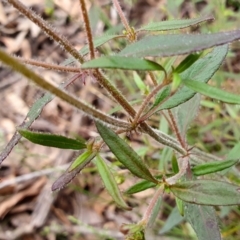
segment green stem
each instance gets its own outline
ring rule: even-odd
[[[42,88],[50,92],[64,100],[73,106],[74,106],[85,113],[86,114],[93,118],[97,119],[110,124],[116,126],[124,128],[129,128],[130,126],[127,122],[116,119],[103,113],[84,103],[78,99],[72,96],[68,93],[54,85],[46,81],[41,77],[29,69],[23,64],[18,61],[13,57],[10,56],[6,53],[0,49],[0,60],[4,63],[23,75],[35,83]]]
[[[83,58],[79,53],[68,41],[64,36],[60,36],[60,34],[55,31],[52,27],[39,16],[37,14],[17,0],[7,0],[11,5],[33,22],[38,26],[51,38],[62,47],[70,54],[81,63],[85,62]]]

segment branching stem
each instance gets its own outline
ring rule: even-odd
[[[18,61],[13,57],[10,56],[0,49],[0,60],[4,63],[23,75],[45,90],[48,91],[64,100],[73,106],[74,106],[85,113],[86,114],[93,118],[95,118],[107,123],[124,128],[130,128],[130,126],[127,122],[119,120],[103,113],[97,110],[83,102],[61,89],[46,81],[41,77],[29,69],[24,65]]]
[[[83,57],[80,54],[69,42],[64,36],[60,36],[60,34],[55,31],[52,27],[39,16],[33,11],[27,7],[17,0],[7,0],[8,2],[20,12],[42,29],[45,33],[62,47],[70,54],[81,63],[85,62],[84,61]]]
[[[141,116],[141,115],[149,103],[152,98],[158,93],[160,89],[165,86],[165,83],[160,83],[162,84],[157,85],[152,91],[145,99],[140,107],[140,108],[135,117],[132,124],[134,125],[138,123],[139,119]]]

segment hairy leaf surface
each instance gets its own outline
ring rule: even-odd
[[[123,198],[121,193],[119,189],[115,179],[108,166],[99,154],[98,154],[95,162],[100,175],[106,188],[108,192],[112,197],[118,206],[126,210],[131,210],[131,209],[126,203]]]
[[[200,23],[206,21],[215,19],[211,16],[202,16],[197,18],[191,19],[177,19],[165,21],[157,22],[153,22],[146,25],[137,30],[138,31],[159,31],[172,30],[186,28]]]
[[[129,45],[118,54],[122,56],[133,57],[166,57],[187,54],[200,51],[217,46],[227,44],[240,39],[240,29],[232,31],[207,34],[174,34],[166,35],[164,34],[160,35],[148,36],[136,42]]]
[[[145,164],[143,163],[141,158],[129,145],[114,132],[111,129],[99,122],[96,122],[96,126],[100,135],[108,146],[109,148],[121,163],[135,175],[139,177],[150,181],[155,183],[159,182],[152,175]]]
[[[200,180],[188,181],[180,183],[175,184],[169,187],[173,194],[184,201],[191,203],[203,205],[221,206],[228,205],[236,205],[240,204],[240,187],[229,183],[213,180],[209,180],[203,179],[205,180]]]

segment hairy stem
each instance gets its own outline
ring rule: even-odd
[[[86,7],[85,0],[78,0],[80,1],[80,5],[82,13],[85,26],[86,34],[87,32],[87,37],[89,48],[90,54],[90,58],[93,59],[95,58],[94,46],[93,42],[91,29],[89,20],[87,11]]]
[[[153,73],[149,71],[148,73],[155,87],[159,84],[158,83]]]
[[[147,96],[140,107],[140,108],[135,117],[133,121],[133,125],[136,124],[141,116],[141,115],[149,103],[152,98],[156,95],[163,86],[165,86],[165,83],[162,83],[160,84],[153,89],[151,93]]]
[[[120,17],[121,21],[125,28],[127,32],[131,32],[132,31],[130,26],[129,25],[129,24],[123,12],[118,0],[112,0],[115,7]]]
[[[20,60],[22,62],[26,63],[26,64],[35,66],[40,67],[47,69],[59,71],[64,72],[71,72],[78,73],[82,71],[80,68],[75,67],[71,67],[54,64],[48,63],[42,61],[30,59],[26,59],[21,57],[16,57],[16,59]]]
[[[136,113],[135,111],[127,100],[120,92],[117,88],[115,88],[105,76],[104,76],[98,69],[93,72],[93,75],[101,86],[103,86],[108,92],[123,108],[131,117],[134,117]]]
[[[177,141],[171,137],[166,134],[163,133],[154,129],[153,129],[144,122],[140,124],[140,126],[143,132],[147,133],[149,135],[153,138],[158,142],[164,145],[168,146],[172,148],[178,152],[183,155],[186,155],[187,153],[187,152],[182,146],[178,144],[178,141]]]
[[[154,195],[151,200],[148,207],[147,208],[142,219],[139,223],[140,224],[142,224],[146,226],[150,225],[152,215],[158,215],[157,214],[155,214],[155,210],[158,214],[159,211],[158,201],[159,201],[164,191],[164,185],[162,185],[158,187],[156,193],[155,191]]]
[[[69,42],[64,36],[60,36],[60,34],[55,31],[52,27],[39,16],[33,11],[27,7],[17,0],[7,0],[11,5],[33,22],[43,30],[46,34],[47,35],[55,41],[62,47],[70,54],[81,63],[85,62],[83,58],[79,53]]]
[[[184,149],[186,149],[186,144],[184,140],[182,138],[180,133],[176,122],[171,110],[168,110],[169,117],[170,117],[172,125],[171,123],[171,125],[173,129],[173,131],[174,131],[179,142]]]
[[[46,81],[41,77],[29,69],[24,65],[18,61],[14,58],[5,53],[4,51],[0,50],[0,60],[4,63],[23,75],[35,83],[42,88],[50,92],[64,100],[73,106],[74,106],[85,113],[91,117],[95,118],[107,123],[124,128],[129,128],[130,126],[127,122],[123,121],[117,119],[107,115],[97,110],[83,102],[61,89]]]
[[[181,163],[180,160],[178,160],[178,164],[180,165],[181,164],[181,166],[179,168],[179,172],[175,175],[171,177],[166,179],[165,181],[170,185],[172,185],[176,183],[177,183],[178,180],[187,172],[189,165],[189,156],[186,156],[182,158]]]

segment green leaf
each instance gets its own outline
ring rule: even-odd
[[[72,164],[70,165],[69,169],[54,182],[51,189],[52,189],[52,191],[58,190],[63,188],[64,187],[73,180],[80,171],[96,156],[96,152],[95,155],[91,155],[88,157],[84,159],[86,160],[81,161],[77,167],[73,168],[72,167]],[[81,154],[74,162],[78,160],[78,158],[83,158]],[[71,167],[72,169],[71,171]]]
[[[158,70],[165,71],[165,70],[162,66],[155,62],[148,60],[130,57],[114,56],[104,56],[87,62],[82,65],[81,68],[82,69],[103,68],[123,69],[128,70],[139,70],[150,71],[154,71]]]
[[[192,169],[193,174],[196,176],[204,175],[216,172],[221,171],[225,169],[229,168],[236,164],[239,160],[240,159],[236,159],[234,160],[216,161],[209,162],[195,166]]]
[[[211,16],[201,16],[201,17],[193,19],[178,19],[166,21],[156,22],[154,22],[142,27],[136,31],[159,31],[172,30],[186,28],[200,23],[206,21],[215,19]]]
[[[185,218],[180,215],[177,207],[175,207],[171,212],[166,221],[164,221],[164,225],[163,226],[159,232],[159,234],[163,235],[164,234],[168,232],[173,228],[179,224],[184,220],[184,219]]]
[[[161,89],[157,95],[152,107],[151,108],[151,109],[157,106],[166,98],[171,94],[171,86],[169,85],[164,86],[162,89]]]
[[[100,175],[106,188],[108,192],[112,197],[118,206],[126,210],[131,210],[131,209],[126,203],[124,200],[120,191],[113,175],[110,170],[108,166],[102,158],[98,155],[97,154],[97,158],[95,162]]]
[[[231,159],[236,160],[238,159],[239,161],[240,157],[240,142],[236,143],[232,149],[230,151],[227,156],[227,159]]]
[[[222,63],[225,58],[228,51],[228,47],[229,46],[225,45],[223,46],[217,47],[213,49],[213,51],[209,53],[205,56],[196,61],[192,66],[182,73],[181,72],[180,76],[183,81],[189,79],[194,79],[194,81],[199,82],[208,82],[209,80],[218,69]],[[156,112],[164,109],[169,109],[177,106],[185,102],[194,96],[196,93],[192,90],[185,86],[179,88],[175,94],[168,99],[161,105],[159,107],[156,111]]]
[[[142,161],[141,157],[122,139],[114,132],[111,129],[99,122],[95,122],[96,126],[100,135],[108,146],[109,148],[121,163],[135,175],[139,177],[150,181],[156,183],[158,183],[157,179],[153,177],[148,169]]]
[[[129,45],[120,52],[119,55],[129,57],[150,57],[148,56],[157,57],[165,57],[178,55],[189,54],[195,52],[200,51],[217,46],[226,44],[240,39],[240,30],[236,30],[234,31],[224,32],[209,34],[174,34],[166,35],[164,34],[160,35],[148,36],[136,42]]]
[[[72,171],[77,168],[81,167],[83,169],[96,155],[97,154],[93,152],[86,150],[88,151],[86,151],[79,156],[73,161],[68,170],[69,172]]]
[[[172,165],[172,169],[175,175],[176,174],[179,172],[179,168],[176,156],[174,155],[172,158],[172,162],[171,160]]]
[[[94,48],[96,48],[113,39],[116,38],[120,37],[120,35],[104,35],[99,37],[95,39],[94,38],[93,45],[94,43]],[[68,65],[69,65],[76,61],[77,60],[72,57],[71,57],[67,59],[61,64],[65,66]],[[89,53],[89,49],[88,45],[87,45],[83,47],[79,52],[82,56],[83,56]]]
[[[68,138],[64,136],[50,134],[46,133],[42,133],[30,131],[29,130],[19,129],[18,132],[24,137],[30,141],[37,144],[45,146],[54,147],[64,149],[71,149],[78,150],[86,148],[86,144],[83,141],[74,139]]]
[[[184,201],[196,204],[203,205],[217,206],[232,205],[236,205],[240,204],[240,187],[229,183],[213,180],[195,180],[193,181],[188,181],[179,183],[169,186],[173,194]]]
[[[227,103],[236,104],[240,104],[240,96],[236,94],[230,93],[223,90],[209,85],[205,83],[193,81],[191,80],[185,80],[181,82],[189,88],[194,91],[200,93],[204,95],[221,101]]]
[[[197,53],[195,53],[188,55],[174,70],[174,72],[179,74],[180,73],[181,73],[191,66],[194,62],[195,62],[200,58],[201,54]]]
[[[187,220],[191,225],[196,233],[197,236],[199,240],[204,240],[208,239],[215,240],[220,240],[222,239],[218,225],[218,221],[216,217],[215,209],[213,207],[209,206],[204,206],[187,203],[185,203],[185,215]]]
[[[127,190],[124,192],[127,194],[133,194],[144,191],[145,190],[156,186],[157,184],[146,180],[142,180],[144,181],[141,181],[132,186]]]
[[[197,94],[189,100],[182,104],[172,109],[171,110],[176,120],[179,131],[182,137],[185,139],[186,133],[189,126],[194,119],[196,117],[199,110],[200,102],[201,98],[199,94]]]
[[[143,94],[147,93],[149,91],[148,87],[143,81],[140,77],[137,72],[133,72],[133,78],[137,86],[140,90],[142,93]]]

